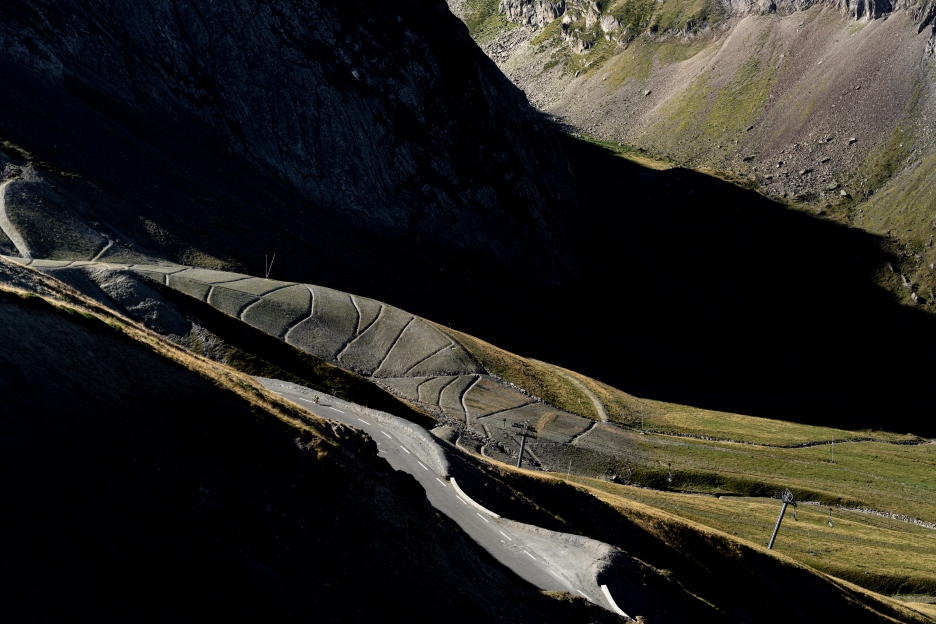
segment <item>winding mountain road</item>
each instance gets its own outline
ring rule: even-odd
[[[301,386],[260,380],[269,389],[320,417],[350,425],[368,434],[377,444],[380,454],[393,468],[410,474],[422,485],[431,504],[454,521],[475,541],[501,563],[522,578],[542,590],[565,591],[582,597],[613,612],[626,617],[625,613],[614,603],[608,588],[597,584],[597,574],[603,566],[603,560],[614,548],[580,536],[552,532],[502,518],[480,506],[461,492],[456,481],[439,474],[418,457],[417,443],[398,428],[378,422],[364,410],[330,397],[323,397],[316,403],[311,392]]]

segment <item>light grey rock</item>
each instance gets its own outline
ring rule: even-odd
[[[604,33],[610,33],[617,32],[621,26],[619,21],[611,15],[604,15],[600,18],[599,22],[601,29]]]
[[[523,24],[536,26],[551,22],[565,13],[566,5],[564,0],[553,2],[549,0],[500,0],[499,11],[511,21]]]

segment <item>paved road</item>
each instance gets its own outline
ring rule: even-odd
[[[323,398],[320,405],[300,394],[276,389],[277,394],[302,406],[318,416],[350,425],[367,433],[377,444],[380,454],[393,468],[409,473],[423,486],[432,505],[453,520],[473,539],[513,572],[540,589],[565,591],[580,595],[609,610],[616,612],[593,579],[583,578],[581,562],[582,555],[567,545],[546,544],[542,536],[534,535],[513,522],[497,518],[480,510],[458,494],[453,483],[436,473],[407,448],[407,441],[365,415],[358,414],[349,409],[340,409],[327,405],[328,400]],[[562,558],[576,559],[575,571],[561,565]]]

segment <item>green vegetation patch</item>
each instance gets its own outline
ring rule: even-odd
[[[936,273],[929,268],[936,260],[936,249],[929,243],[933,236],[934,216],[931,207],[936,205],[936,155],[928,154],[916,163],[909,165],[881,190],[876,192],[866,201],[856,206],[853,212],[855,225],[873,233],[892,236],[902,248],[897,253],[904,259],[895,269],[897,273],[904,275],[913,283],[912,289],[920,298],[914,303],[911,297],[911,291],[899,276],[884,268],[878,277],[878,283],[892,292],[907,305],[922,306],[929,312],[936,312]]]
[[[627,449],[626,458],[638,466],[670,466],[674,474],[682,473],[682,489],[713,491],[704,474],[773,485],[778,489],[785,487],[805,492],[826,503],[868,506],[879,510],[905,514],[925,520],[936,521],[936,484],[929,478],[936,466],[936,444],[905,445],[876,442],[856,442],[800,448],[774,448],[732,443],[724,443],[622,431],[613,437],[603,430],[587,435],[587,446],[600,450]],[[742,490],[733,493],[750,495],[750,491]]]
[[[712,0],[664,0],[660,3],[652,22],[659,31],[665,32],[673,30],[681,30],[696,31],[707,24],[716,23],[720,17],[720,11],[716,2]]]
[[[860,189],[867,197],[883,186],[893,178],[904,166],[914,146],[914,138],[912,132],[904,125],[898,125],[888,139],[880,146],[870,151],[867,157],[861,166],[857,168],[859,178],[853,186]]]
[[[654,0],[623,0],[605,8],[602,14],[614,17],[620,25],[620,30],[605,34],[597,23],[587,28],[583,13],[573,11],[578,18],[567,25],[572,36],[589,46],[585,54],[575,54],[560,37],[561,19],[547,25],[531,40],[541,57],[549,52],[549,59],[544,67],[544,71],[561,64],[566,73],[590,75],[605,67],[609,68],[609,80],[604,86],[610,92],[617,91],[627,80],[634,79],[644,83],[649,77],[656,62],[663,65],[681,61],[691,57],[714,41],[714,35],[699,33],[706,25],[719,21],[720,13],[714,0],[665,0],[661,3]],[[661,39],[645,35],[649,31],[671,33]],[[676,32],[693,34],[690,38],[678,36]]]
[[[657,5],[656,0],[626,0],[617,3],[609,9],[608,13],[618,20],[622,29],[627,30],[631,35],[638,34],[645,31],[650,27]]]
[[[722,143],[741,133],[759,117],[776,79],[776,69],[773,59],[773,48],[767,49],[770,32],[769,25],[764,23],[756,42],[749,50],[748,55],[727,80],[721,77],[719,69],[709,69],[697,77],[683,94],[668,104],[662,119],[650,130],[656,142],[669,145],[681,141],[688,146],[681,151],[698,149],[691,144],[700,140]]]
[[[773,549],[808,566],[880,593],[936,593],[936,531],[897,520],[834,508],[831,513],[833,526],[829,526],[829,507],[798,505],[795,520],[790,509],[783,522]],[[760,498],[724,497],[670,493],[612,484],[603,481],[574,477],[570,480],[627,500],[639,502],[674,515],[726,533],[751,544],[766,545],[779,513],[780,501]]]
[[[499,12],[499,0],[465,0],[466,9],[463,19],[469,31],[470,36],[480,45],[487,43],[503,32],[516,27],[516,25],[508,21],[504,15]]]
[[[644,426],[651,431],[688,434],[774,446],[789,446],[806,443],[840,441],[869,438],[887,442],[911,442],[920,440],[913,436],[885,432],[859,431],[849,431],[777,420],[709,410],[659,401],[632,399],[638,403],[628,405],[637,412],[631,411],[627,423],[638,426],[637,413],[644,414]]]
[[[542,46],[557,42],[559,41],[559,36],[561,29],[561,18],[553,21],[547,24],[541,28],[539,33],[531,39],[531,44],[535,46]]]

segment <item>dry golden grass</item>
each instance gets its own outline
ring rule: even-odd
[[[784,566],[807,571],[832,584],[843,594],[855,596],[866,606],[881,613],[889,611],[900,619],[884,617],[885,621],[934,622],[932,605],[902,602],[869,587],[880,586],[887,592],[887,582],[897,576],[914,573],[913,545],[921,539],[928,539],[924,564],[911,581],[930,582],[936,573],[936,538],[913,538],[928,530],[894,521],[851,513],[845,517],[838,512],[833,516],[839,536],[813,536],[812,532],[827,526],[827,509],[801,505],[797,511],[799,521],[793,521],[789,511],[773,550],[766,550],[766,544],[780,508],[779,501],[767,499],[720,499],[710,496],[669,493],[613,484],[598,480],[543,473],[496,463],[498,471],[509,479],[530,480],[546,485],[568,483],[604,503],[648,533],[677,549],[688,548],[702,544],[714,545],[718,556],[732,561],[739,574],[763,574],[763,557],[772,557]],[[882,558],[876,577],[863,573],[876,557]],[[813,549],[817,557],[808,555],[808,539],[817,539]],[[743,530],[759,532],[751,537],[737,535]],[[877,551],[862,551],[870,543],[877,544]],[[875,535],[882,525],[887,532],[884,536]],[[836,558],[851,565],[836,565]],[[806,526],[810,527],[810,538],[806,537]],[[759,531],[767,531],[762,539]]]
[[[436,324],[439,330],[449,335],[480,361],[488,371],[522,388],[558,408],[594,420],[602,420],[593,404],[592,396],[601,403],[610,421],[631,427],[641,427],[641,416],[647,430],[661,433],[684,434],[773,446],[788,446],[807,443],[869,438],[886,442],[901,442],[919,439],[912,435],[877,431],[850,431],[717,411],[648,399],[641,399],[574,371],[513,354],[472,336]],[[567,377],[571,377],[586,387],[585,392]]]
[[[611,421],[633,427],[640,427],[642,415],[645,429],[655,432],[698,435],[725,440],[732,440],[772,446],[787,446],[813,442],[838,441],[867,438],[888,442],[901,442],[917,440],[917,436],[879,431],[854,431],[801,424],[778,420],[717,411],[649,399],[641,399],[571,370],[559,369],[564,373],[577,379],[602,403]],[[551,369],[559,368],[546,364],[542,364]]]
[[[797,520],[788,510],[773,550],[812,568],[888,594],[899,593],[936,594],[936,531],[920,526],[878,516],[836,509],[832,511],[833,528],[828,525],[830,515],[827,507],[800,505],[796,511]],[[572,476],[570,481],[600,492],[614,500],[646,505],[707,528],[717,530],[753,547],[763,547],[769,539],[780,509],[780,501],[761,498],[722,497],[662,492]]]
[[[765,445],[783,446],[813,442],[840,441],[858,438],[868,438],[890,442],[917,440],[916,436],[877,431],[853,431],[808,425],[704,409],[652,400],[640,400],[645,407],[645,425],[648,430],[670,433],[685,433]]]
[[[931,603],[909,602],[907,606],[923,613],[936,620],[936,604]]]
[[[568,379],[556,373],[551,365],[518,356],[467,334],[436,324],[435,327],[456,341],[481,363],[486,370],[540,398],[552,405],[568,412],[594,420],[601,419],[588,395]]]

